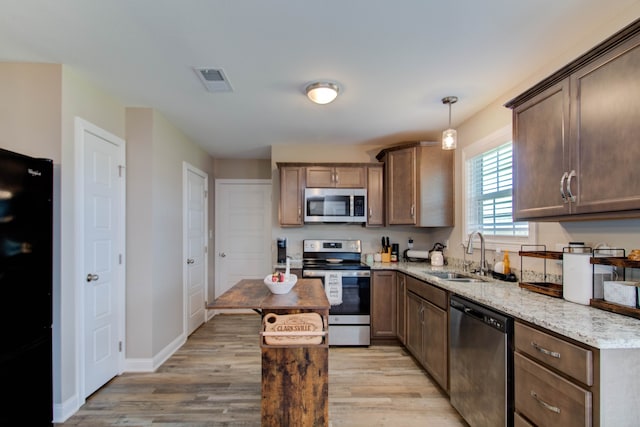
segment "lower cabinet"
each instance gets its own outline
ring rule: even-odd
[[[406,347],[431,376],[444,390],[448,390],[448,296],[446,291],[422,281],[406,276]]]
[[[515,346],[514,363],[514,381],[515,419],[528,420],[532,425],[543,426],[593,426],[593,416],[594,400],[592,390],[594,383],[594,353],[591,349],[582,347],[516,321],[514,335]]]
[[[396,276],[396,271],[381,270],[372,272],[371,289],[371,339],[396,339],[397,335]]]

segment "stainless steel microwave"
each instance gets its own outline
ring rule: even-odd
[[[366,218],[367,206],[366,189],[342,188],[306,188],[304,194],[304,219],[306,223],[366,223]]]

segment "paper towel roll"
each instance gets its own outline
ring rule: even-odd
[[[429,251],[412,250],[408,250],[406,254],[407,258],[416,258],[427,259],[429,256]]]
[[[563,298],[569,301],[589,306],[590,300],[593,296],[593,285],[592,266],[590,262],[591,253],[564,253],[563,254]]]

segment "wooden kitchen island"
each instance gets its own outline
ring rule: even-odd
[[[303,342],[292,344],[267,344],[268,333],[264,334],[265,322],[259,332],[262,357],[262,391],[261,412],[262,426],[328,426],[328,331],[327,324],[330,305],[320,279],[300,279],[288,294],[279,295],[271,293],[261,280],[246,279],[239,282],[209,305],[206,309],[251,309],[261,314],[263,319],[272,313],[279,316],[307,313],[317,313],[323,321],[323,334],[319,344],[311,344]]]

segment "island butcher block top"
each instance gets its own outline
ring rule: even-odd
[[[272,311],[277,310],[295,310],[310,311],[329,310],[330,306],[320,278],[309,279],[301,278],[288,294],[272,294],[261,279],[243,279],[209,305],[206,309],[247,309]]]

